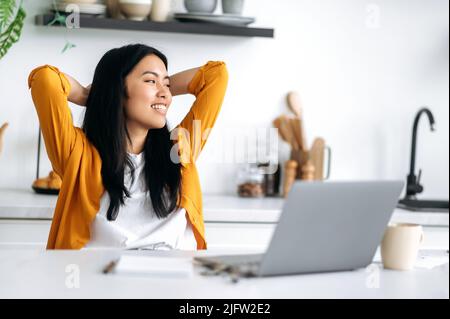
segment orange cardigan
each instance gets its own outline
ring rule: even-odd
[[[33,70],[29,75],[28,84],[38,116],[48,156],[56,173],[62,177],[62,184],[55,209],[46,249],[82,249],[90,238],[90,226],[98,211],[104,190],[101,174],[101,159],[97,150],[89,141],[81,129],[74,126],[68,104],[67,97],[71,88],[67,78],[55,66],[45,65]],[[197,244],[197,249],[206,249],[205,233],[202,206],[202,194],[195,162],[206,141],[208,129],[213,127],[224,99],[228,81],[228,73],[225,63],[220,61],[210,61],[199,69],[188,86],[188,92],[197,97],[188,113],[172,133],[178,138],[179,152],[181,156],[182,184],[181,205],[186,211],[192,225]]]

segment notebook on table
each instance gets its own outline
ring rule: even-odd
[[[173,277],[180,278],[193,276],[193,266],[191,258],[181,257],[168,257],[133,255],[123,255],[118,259],[113,261],[106,266],[103,271],[104,275],[110,273],[114,274],[134,276]]]

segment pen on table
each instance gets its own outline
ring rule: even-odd
[[[119,260],[114,260],[110,262],[103,270],[103,274],[107,274],[112,272],[118,261]]]

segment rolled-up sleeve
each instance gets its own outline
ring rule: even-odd
[[[209,61],[198,70],[191,81],[188,87],[189,93],[195,95],[196,99],[189,111],[177,128],[182,128],[186,134],[179,134],[180,138],[188,135],[186,141],[183,142],[181,148],[185,147],[182,153],[186,152],[186,147],[188,148],[190,161],[195,162],[207,141],[210,130],[213,128],[223,103],[228,83],[228,71],[225,62],[219,61]]]
[[[31,72],[28,78],[28,86],[31,90],[32,97],[38,116],[48,156],[54,170],[58,175],[63,176],[67,162],[76,139],[76,132],[68,104],[67,98],[71,88],[70,84],[65,76],[58,68],[49,65],[45,65],[36,68]]]

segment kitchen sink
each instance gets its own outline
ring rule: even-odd
[[[428,200],[410,199],[406,198],[399,201],[398,207],[401,208],[414,211],[420,211],[441,212],[449,212],[449,201],[437,200]]]

